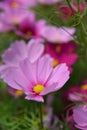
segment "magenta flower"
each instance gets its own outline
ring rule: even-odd
[[[36,21],[35,18],[35,16],[30,18],[30,17],[31,16],[27,17],[21,21],[21,22],[17,27],[15,30],[15,31],[17,34],[22,36],[28,39],[33,37],[34,38],[39,38],[37,39],[41,38],[42,40],[41,35],[43,30],[46,25],[46,21],[41,19],[41,20]]]
[[[37,40],[32,39],[32,40],[29,41],[27,45],[24,41],[16,41],[12,44],[8,50],[6,50],[2,56],[2,59],[4,63],[4,65],[1,65],[0,68],[1,77],[6,74],[6,71],[9,66],[13,66],[17,67],[18,66],[20,61],[28,57],[31,63],[32,61],[32,63],[35,62],[43,53],[44,49],[44,45],[42,44]]]
[[[25,98],[29,100],[35,100],[39,102],[44,102],[43,96],[49,93],[54,92],[60,89],[66,82],[69,78],[69,74],[68,67],[67,68],[66,64],[61,64],[57,66],[57,67],[53,69],[51,62],[52,62],[49,56],[47,55],[46,55],[41,58],[40,58],[35,62],[32,64],[29,59],[29,58],[24,59],[26,60],[21,61],[18,68],[14,67],[9,67],[5,75],[3,75],[3,80],[9,85],[13,88],[20,90],[21,90],[25,93],[26,97]]]
[[[48,41],[52,43],[66,43],[74,39],[73,36],[75,32],[75,29],[74,28],[62,27],[59,28],[54,26],[49,25],[45,27],[42,33],[42,37],[43,37]]]
[[[55,67],[57,65],[61,63],[66,63],[69,67],[69,68],[72,73],[72,68],[71,67],[76,61],[78,57],[78,55],[74,53],[75,48],[76,50],[76,45],[73,43],[69,43],[65,44],[61,43],[63,44],[57,44],[53,45],[55,44],[49,44],[49,42],[46,46],[45,54],[46,53],[47,53],[51,55],[53,59],[53,66]]]
[[[82,130],[87,130],[87,105],[78,105],[80,106],[76,106],[73,110],[73,117],[76,124],[75,127],[76,127]]]

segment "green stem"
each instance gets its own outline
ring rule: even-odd
[[[42,104],[40,102],[39,104],[40,116],[41,128],[45,128],[43,126],[43,122],[42,109]]]
[[[82,21],[81,24],[81,25],[86,36],[87,36],[87,31]]]
[[[77,0],[78,8],[78,12],[80,12],[80,0]]]
[[[76,11],[78,10],[74,7],[76,6],[72,6],[74,5],[69,1],[71,0],[66,0],[68,5],[71,9],[74,16],[74,10]]]

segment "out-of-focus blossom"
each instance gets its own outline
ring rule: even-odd
[[[13,66],[17,67],[18,66],[20,61],[28,57],[29,60],[31,60],[29,61],[33,63],[34,62],[43,54],[44,49],[44,45],[42,44],[37,40],[32,39],[32,40],[29,41],[27,45],[24,41],[16,41],[12,44],[8,50],[6,50],[2,56],[2,61],[3,59],[4,64],[0,66],[0,73],[1,77],[4,77],[1,75],[5,75],[6,73],[6,71],[9,66]]]
[[[34,15],[34,13],[27,10],[23,10],[19,9],[21,10],[7,10],[3,12],[0,13],[0,21],[9,26],[14,25],[19,25],[21,23],[24,18],[29,17],[31,19],[33,19]]]
[[[17,34],[29,39],[29,38],[33,38],[31,37],[40,39],[41,37],[42,32],[46,25],[46,21],[41,19],[41,20],[36,21],[35,19],[35,15],[33,18],[33,15],[30,19],[30,15],[29,17],[27,17],[21,21],[21,22],[17,27],[15,31]]]
[[[3,75],[3,79],[7,84],[13,88],[20,90],[21,90],[25,93],[26,97],[24,97],[28,100],[35,100],[39,102],[44,102],[43,96],[49,93],[54,92],[58,90],[66,83],[69,78],[69,74],[68,67],[67,68],[66,64],[61,64],[59,65],[55,68],[53,68],[51,62],[52,62],[50,57],[47,55],[46,55],[41,58],[40,58],[35,62],[32,64],[29,59],[30,58],[27,58],[21,61],[18,68],[16,67],[9,67],[5,75]]]
[[[62,63],[66,63],[69,67],[69,69],[72,73],[72,68],[71,67],[76,61],[78,57],[78,55],[77,54],[73,52],[76,48],[76,45],[74,43],[60,44],[56,44],[54,45],[49,43],[49,44],[46,45],[46,48],[45,53],[47,53],[51,55],[53,59],[52,63],[54,67],[59,64]]]
[[[75,126],[79,129],[83,130],[87,130],[87,105],[78,105],[80,106],[76,106],[73,110],[73,117],[76,124]]]
[[[14,89],[10,87],[8,89],[8,93],[12,95],[14,98],[18,98],[22,96],[23,96],[23,91]]]
[[[61,0],[38,0],[39,3],[46,4],[47,5],[59,3]]]
[[[72,17],[72,15],[77,13],[78,11],[78,4],[75,2],[73,2],[72,6],[73,4],[73,10],[72,12],[71,8],[66,5],[63,5],[59,6],[59,12],[60,10],[61,17],[65,19],[70,18],[71,15]],[[85,3],[80,3],[79,8],[80,13],[83,13],[84,9],[87,4]],[[61,13],[62,13],[63,14],[61,14]]]
[[[5,9],[9,9],[14,10],[18,9],[22,10],[25,9],[29,9],[31,7],[35,6],[37,4],[37,0],[31,0],[33,1],[29,0],[7,0],[5,1],[0,3],[3,7]]]
[[[54,26],[49,25],[45,27],[42,33],[42,37],[43,37],[48,41],[52,43],[66,43],[74,39],[73,36],[75,32],[75,29],[73,28],[63,27],[59,27],[59,28],[55,26]]]
[[[73,86],[67,91],[65,95],[67,96],[65,97],[72,101],[75,102],[83,102],[87,103],[87,82],[84,83],[80,86]]]

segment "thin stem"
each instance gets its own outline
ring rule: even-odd
[[[74,11],[71,3],[69,0],[66,0],[68,5],[71,9],[74,15]]]
[[[78,8],[78,12],[80,12],[80,0],[77,0]]]
[[[77,13],[77,8],[74,6],[70,0],[66,0],[68,5],[72,11],[73,15],[74,15],[75,10]]]
[[[42,109],[42,104],[40,102],[39,104],[40,115],[41,127],[41,128],[45,128],[43,126],[43,122]]]
[[[83,23],[81,21],[81,25],[84,31],[85,35],[87,35],[87,31]]]

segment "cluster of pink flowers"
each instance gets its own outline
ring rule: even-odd
[[[3,52],[2,57],[2,62],[0,65],[0,77],[4,82],[8,84],[8,92],[16,98],[18,98],[23,95],[24,96],[25,94],[25,99],[30,100],[34,100],[40,102],[44,102],[44,96],[50,93],[57,91],[63,87],[65,83],[69,80],[70,76],[73,72],[73,66],[76,62],[78,59],[78,54],[75,52],[78,47],[75,42],[75,38],[76,29],[69,26],[62,26],[58,27],[47,23],[48,22],[44,19],[38,19],[37,21],[37,17],[33,9],[33,7],[37,6],[38,4],[42,4],[50,6],[51,4],[55,4],[60,3],[58,6],[60,11],[62,14],[61,18],[68,18],[74,14],[76,14],[78,10],[77,9],[77,3],[73,3],[72,6],[73,6],[73,10],[66,6],[61,4],[61,0],[7,0],[9,1],[0,2],[0,33],[3,33],[7,32],[12,31],[22,39],[22,38],[29,42],[25,42],[24,40],[16,40],[12,43],[8,49]],[[81,86],[73,86],[66,92],[65,93],[65,98],[78,104],[73,109],[73,113],[71,117],[75,122],[75,127],[76,127],[82,130],[87,130],[87,80],[85,80]],[[80,14],[84,11],[85,6],[82,2],[79,6]],[[48,104],[47,111],[49,118],[52,113],[52,109],[51,109]],[[48,125],[50,121],[49,119],[44,125]]]
[[[0,76],[7,84],[13,88],[8,90],[14,97],[18,97],[25,93],[27,99],[41,101],[43,102],[43,95],[45,95],[48,93],[56,91],[60,89],[66,82],[69,78],[69,71],[72,71],[71,66],[73,64],[74,64],[77,58],[77,54],[73,52],[76,48],[73,42],[69,42],[74,40],[73,36],[76,30],[74,28],[66,27],[58,27],[51,25],[47,24],[46,20],[43,19],[37,20],[36,19],[35,13],[33,12],[32,7],[36,6],[38,2],[44,2],[33,0],[34,1],[25,0],[27,1],[15,0],[10,0],[8,1],[0,2],[0,9],[2,10],[0,13],[0,32],[6,32],[11,30],[15,32],[16,34],[21,36],[25,38],[26,39],[30,39],[30,40],[27,45],[23,40],[19,41],[15,41],[10,47],[10,48],[6,50],[2,56],[2,61],[3,59],[4,64],[0,66]],[[59,0],[51,1],[47,0],[49,1],[44,1],[45,4],[49,4],[59,2]],[[44,42],[48,42],[46,46],[45,47]],[[67,64],[70,68],[68,69]],[[8,17],[7,19],[5,18]]]

